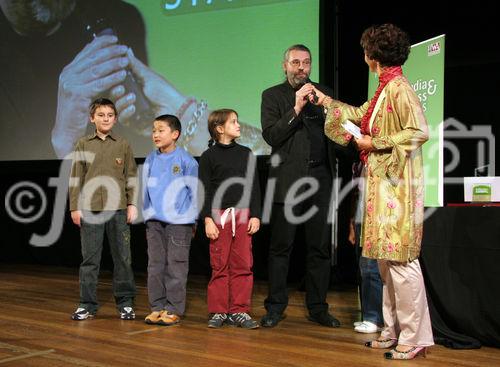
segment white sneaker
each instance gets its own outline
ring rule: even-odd
[[[124,307],[123,307],[119,310],[120,316],[120,318],[123,320],[134,320],[135,318],[135,312],[132,307],[128,306]]]
[[[374,333],[379,332],[383,329],[381,328],[380,328],[375,324],[371,322],[367,321],[363,321],[360,325],[355,326],[354,329],[356,332],[363,333]]]
[[[80,307],[78,307],[75,312],[71,315],[71,319],[76,321],[80,321],[85,320],[89,318],[93,318],[94,317],[94,313],[90,313],[87,309]]]

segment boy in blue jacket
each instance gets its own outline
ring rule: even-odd
[[[186,296],[186,288],[188,269],[190,244],[194,231],[194,225],[198,214],[196,197],[197,189],[198,164],[194,158],[182,148],[176,146],[176,142],[179,138],[181,133],[181,124],[178,118],[172,115],[161,115],[155,119],[152,136],[156,149],[149,154],[145,161],[143,172],[144,201],[143,214],[146,224],[146,230],[148,246],[148,297],[152,313],[145,318],[145,323],[168,326],[178,323],[185,310]]]

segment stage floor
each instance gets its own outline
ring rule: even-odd
[[[207,278],[201,277],[189,277],[186,317],[176,326],[166,327],[146,325],[143,321],[148,312],[145,274],[137,274],[138,296],[136,302],[137,320],[123,321],[119,319],[115,309],[111,289],[111,277],[109,272],[102,272],[98,295],[102,306],[95,319],[77,322],[69,319],[78,302],[78,270],[74,269],[37,266],[26,266],[0,264],[0,364],[10,366],[194,366],[198,367],[253,366],[384,366],[402,363],[383,360],[383,350],[371,350],[363,346],[364,342],[377,336],[354,333],[352,323],[358,319],[359,308],[355,289],[331,291],[328,297],[332,313],[340,319],[342,326],[337,329],[326,328],[307,321],[303,305],[304,293],[290,287],[290,305],[287,310],[287,317],[274,329],[244,330],[227,326],[217,330],[207,328],[206,291]],[[500,366],[500,349],[482,347],[478,350],[453,350],[434,345],[425,359],[420,357],[411,364],[421,366]],[[255,282],[252,315],[259,319],[264,314],[263,301],[266,291],[266,283]]]

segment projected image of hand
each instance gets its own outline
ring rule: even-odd
[[[118,45],[116,36],[102,36],[96,38],[84,47],[69,64],[65,66],[59,78],[57,106],[56,121],[52,133],[52,145],[58,157],[62,158],[72,150],[76,140],[84,134],[89,121],[88,112],[89,105],[93,100],[106,91],[120,84],[126,77],[125,68],[129,65],[129,60],[126,56],[128,47],[123,45]]]
[[[150,104],[152,109],[151,118],[147,123],[147,134],[151,134],[151,121],[157,116],[164,114],[173,114],[180,118],[183,126],[181,137],[179,144],[188,146],[184,146],[191,154],[200,155],[206,148],[209,137],[208,131],[206,127],[206,116],[198,121],[196,121],[196,125],[201,122],[205,125],[199,130],[197,125],[190,127],[197,130],[187,145],[184,138],[186,137],[189,120],[195,112],[197,107],[196,100],[188,98],[183,95],[168,81],[162,76],[154,71],[143,63],[136,57],[130,48],[127,53],[129,61],[129,68],[135,79],[142,87],[142,91]],[[111,90],[111,95],[115,99],[120,121],[125,121],[132,118],[137,111],[136,103],[136,95],[128,90],[123,85],[119,85]],[[139,130],[143,128],[135,126]]]
[[[177,91],[175,87],[159,74],[155,72],[135,57],[132,49],[128,49],[127,56],[129,61],[130,69],[137,81],[141,84],[143,92],[146,97],[151,104],[153,118],[160,114],[167,113],[175,114],[183,103],[184,97]],[[135,113],[137,109],[135,105],[136,100],[136,96],[134,92],[126,89],[125,85],[119,85],[111,90],[111,96],[117,101],[115,102],[119,113],[118,117],[121,121],[128,119]],[[152,122],[148,121],[148,127]]]

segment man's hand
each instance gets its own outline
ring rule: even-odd
[[[296,91],[295,96],[296,96],[294,109],[296,114],[299,115],[299,114],[309,99],[309,95],[313,92],[314,88],[312,84],[308,83],[303,85],[300,89]]]
[[[355,245],[356,239],[356,235],[354,221],[352,218],[350,221],[349,228],[348,241],[351,245]]]
[[[247,231],[249,235],[252,235],[258,231],[260,227],[260,221],[258,218],[252,217],[249,221]]]
[[[128,205],[127,208],[127,223],[129,223],[129,224],[136,220],[138,215],[137,208],[133,205]]]
[[[70,153],[77,139],[84,134],[89,120],[89,105],[97,96],[111,88],[120,84],[126,77],[125,69],[130,62],[126,56],[128,47],[117,44],[117,37],[107,35],[97,37],[83,48],[69,64],[65,66],[59,77],[58,95],[56,121],[52,131],[52,144],[58,158],[62,158]]]
[[[219,235],[219,231],[217,227],[212,218],[207,217],[206,219],[205,217],[205,232],[208,238],[212,240],[216,240],[217,239]]]
[[[79,227],[81,227],[81,223],[82,213],[80,210],[73,210],[75,211],[71,211],[71,218],[74,224],[78,226]]]

